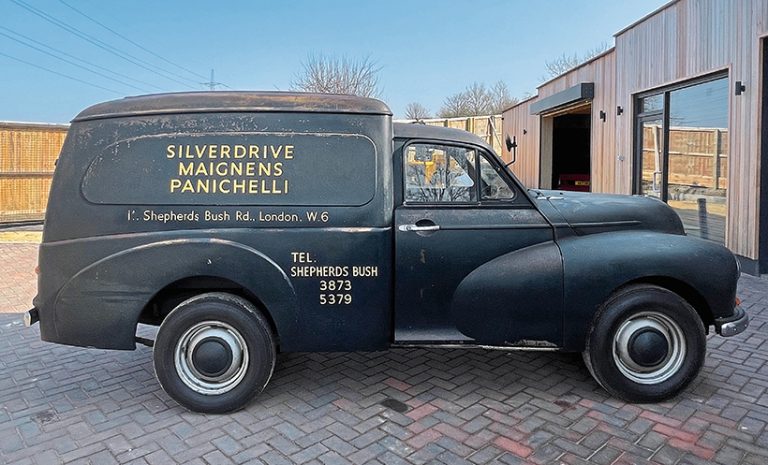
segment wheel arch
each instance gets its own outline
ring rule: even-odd
[[[56,298],[54,314],[57,336],[55,342],[109,349],[135,349],[136,327],[140,320],[151,316],[152,303],[167,292],[178,290],[181,284],[208,283],[218,287],[205,291],[218,290],[230,286],[264,311],[283,343],[296,332],[298,317],[298,303],[294,287],[287,275],[275,262],[261,252],[241,243],[210,238],[159,241],[127,249],[99,260],[80,271],[63,287]]]
[[[204,275],[206,276],[189,276],[170,283],[161,289],[146,303],[139,316],[138,322],[153,325],[160,325],[170,312],[181,303],[191,297],[210,292],[222,292],[242,298],[254,305],[261,313],[267,321],[275,337],[279,350],[279,332],[274,319],[267,307],[258,295],[241,283],[230,278],[218,276]]]
[[[714,323],[714,318],[709,304],[702,294],[695,289],[692,285],[680,279],[668,276],[657,275],[637,278],[628,282],[614,290],[611,295],[629,286],[640,284],[649,284],[661,287],[677,294],[687,302],[694,308],[704,324],[706,330],[708,330],[708,326]]]

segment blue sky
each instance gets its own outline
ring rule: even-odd
[[[82,109],[94,103],[144,93],[201,89],[213,67],[216,80],[238,90],[287,90],[309,53],[355,58],[368,56],[380,66],[381,99],[389,104],[396,116],[402,116],[408,102],[419,102],[435,113],[445,97],[475,82],[491,84],[502,79],[515,97],[534,92],[544,73],[544,63],[565,53],[580,53],[604,43],[612,44],[615,32],[664,4],[665,0],[521,1],[343,1],[151,1],[41,0],[0,0],[0,121],[67,122]],[[98,67],[99,76],[20,44],[3,34],[22,40],[17,32],[57,50],[34,45],[59,57],[61,51]],[[131,56],[134,64],[118,57],[37,16],[20,5],[28,5],[62,25],[95,38]],[[185,68],[176,67],[124,40],[77,13],[68,4],[160,56]],[[109,89],[103,89],[44,71],[27,62]],[[171,70],[173,81],[151,71]]]

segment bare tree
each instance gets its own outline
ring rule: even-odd
[[[485,84],[479,84],[475,82],[467,88],[464,92],[467,108],[470,114],[469,116],[485,115],[490,114],[491,110],[492,98]]]
[[[381,67],[367,56],[359,59],[351,59],[347,57],[332,57],[310,54],[302,64],[302,69],[295,77],[290,89],[311,92],[354,95],[366,97],[375,97],[380,94],[379,83],[379,74]]]
[[[497,114],[501,113],[505,109],[517,102],[517,99],[510,96],[508,88],[504,82],[499,81],[489,89],[485,84],[479,83],[474,83],[461,92],[451,95],[444,100],[438,116],[445,118],[452,117],[479,116]]]
[[[443,118],[449,118],[454,117],[467,116],[469,112],[464,92],[460,92],[444,98],[443,104],[439,112],[439,116]]]
[[[498,81],[490,90],[491,97],[492,101],[491,106],[491,114],[501,114],[506,109],[514,105],[520,101],[516,97],[511,97],[507,85],[502,81]]]
[[[427,119],[431,117],[429,110],[425,107],[419,103],[415,102],[410,102],[406,107],[405,111],[405,115],[407,119],[420,120]]]
[[[545,61],[545,67],[547,75],[541,79],[546,80],[550,78],[556,77],[572,69],[609,49],[609,43],[603,42],[598,46],[586,51],[583,55],[564,53],[560,56],[552,60]]]

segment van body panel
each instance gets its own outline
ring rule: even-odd
[[[202,277],[226,279],[258,299],[274,323],[281,350],[380,350],[391,343],[392,209],[391,169],[392,127],[390,111],[381,102],[359,98],[270,93],[249,94],[216,92],[129,99],[93,106],[74,119],[54,174],[39,261],[41,271],[34,305],[39,309],[42,337],[50,342],[132,350],[138,319],[156,293],[179,280]],[[255,190],[204,190],[211,182],[246,183],[259,180]],[[191,182],[193,191],[172,184],[175,179]],[[261,181],[269,183],[270,192],[263,191]]]
[[[502,206],[452,207],[416,206],[399,206],[395,212],[396,238],[396,283],[395,314],[396,330],[410,335],[438,330],[458,329],[463,335],[478,344],[503,345],[508,341],[531,339],[542,331],[533,331],[529,325],[532,319],[547,328],[547,339],[559,343],[561,338],[562,280],[559,252],[553,255],[550,249],[543,248],[540,258],[534,253],[521,255],[525,260],[515,260],[515,252],[544,243],[555,249],[552,227],[535,208]],[[546,281],[541,282],[540,289],[557,290],[545,299],[528,299],[539,293],[537,288],[518,287],[515,283],[530,283],[528,266],[548,259]],[[427,221],[441,228],[433,233],[402,231],[400,227]],[[502,256],[509,256],[502,267],[492,264]],[[506,289],[495,295],[487,291]],[[499,306],[499,299],[507,302]]]
[[[42,320],[42,339],[54,342],[114,349],[133,349],[136,324],[143,309],[156,293],[175,282],[192,277],[222,278],[237,284],[259,299],[259,303],[274,323],[281,349],[287,351],[336,350],[381,350],[389,345],[391,295],[389,291],[391,270],[387,267],[391,232],[386,228],[325,228],[319,229],[184,231],[135,235],[131,237],[107,237],[86,243],[75,241],[44,246],[41,256],[48,262],[60,260],[84,246],[112,252],[77,271],[59,290],[46,293],[44,287],[39,294],[41,308],[54,310]],[[342,293],[351,296],[350,303],[320,304],[320,281],[349,281],[349,288]],[[353,258],[346,247],[356,250]],[[269,241],[277,234],[281,241]]]
[[[392,126],[390,116],[287,113],[200,113],[101,119],[74,123],[62,150],[51,187],[52,208],[47,209],[44,242],[119,234],[165,230],[248,227],[253,228],[286,227],[299,228],[363,226],[370,227],[388,227],[392,218],[391,166]],[[273,146],[284,154],[287,146],[294,145],[292,160],[277,159],[283,164],[282,171],[259,177],[256,192],[201,192],[196,181],[237,182],[253,181],[254,177],[229,171],[221,175],[204,171],[211,164],[239,161],[232,158],[179,159],[166,157],[169,146],[178,146],[179,140],[194,155],[195,145],[238,146]],[[261,181],[280,187],[289,182],[288,192],[261,194]],[[193,182],[196,192],[192,193],[170,186],[173,180]],[[257,170],[262,159],[241,160]],[[341,166],[334,158],[339,157],[354,161]],[[139,147],[128,147],[131,141],[139,139]],[[318,160],[325,162],[326,169],[318,170]],[[329,213],[324,217],[310,216],[324,212]],[[95,217],[100,221],[81,221]],[[288,133],[295,136],[274,136]]]

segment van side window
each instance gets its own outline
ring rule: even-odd
[[[405,201],[421,203],[456,203],[477,202],[477,197],[476,179],[477,181],[476,164],[477,154],[475,150],[463,147],[420,143],[415,143],[406,147],[404,159],[405,187]]]
[[[479,160],[480,162],[480,182],[481,200],[509,200],[514,198],[515,194],[505,179],[504,180],[491,163],[482,155]]]

